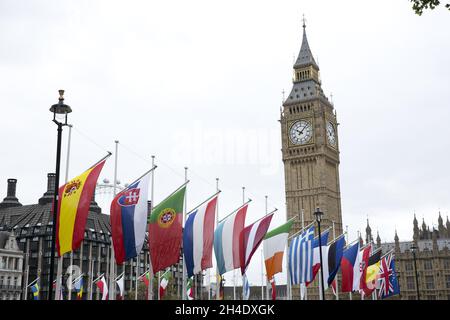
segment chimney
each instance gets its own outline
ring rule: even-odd
[[[4,199],[0,204],[0,208],[14,207],[18,206],[22,206],[23,205],[19,203],[17,196],[16,198],[16,191],[17,179],[11,179],[11,178],[7,180],[7,195]]]
[[[101,209],[98,205],[98,204],[95,200],[95,190],[93,196],[93,197],[90,204],[89,211],[95,212],[97,213],[101,213],[102,210]]]
[[[47,190],[39,200],[39,204],[42,205],[43,205],[54,202],[53,201],[54,195],[54,191],[56,180],[56,174],[54,173],[48,173],[47,176]]]

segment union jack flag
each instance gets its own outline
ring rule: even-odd
[[[400,293],[397,275],[395,269],[395,265],[393,252],[381,259],[379,275],[379,283],[380,285],[378,293],[379,298],[383,299]]]

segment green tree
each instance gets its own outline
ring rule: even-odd
[[[438,0],[410,0],[413,4],[413,9],[417,15],[421,16],[424,10],[430,9],[431,10],[435,9],[436,7],[440,5],[440,1]],[[445,6],[449,11],[450,9],[450,3],[445,4]]]

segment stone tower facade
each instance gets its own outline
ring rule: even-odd
[[[284,101],[280,119],[282,139],[282,156],[285,172],[285,186],[287,210],[287,220],[304,212],[304,222],[305,226],[314,221],[313,213],[318,206],[324,212],[323,221],[323,230],[332,226],[334,221],[336,235],[343,234],[339,176],[339,155],[338,124],[333,105],[325,95],[321,87],[319,68],[314,58],[308,43],[304,23],[303,26],[303,38],[301,48],[297,59],[294,65],[293,84],[291,92]],[[292,229],[293,234],[302,228],[301,219],[297,219]]]

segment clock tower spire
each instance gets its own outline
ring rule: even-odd
[[[336,236],[342,234],[342,221],[339,176],[339,149],[337,129],[338,125],[333,106],[322,90],[319,71],[319,67],[314,58],[307,39],[305,19],[303,22],[303,38],[298,56],[293,66],[293,84],[289,95],[284,99],[280,121],[282,138],[282,157],[284,165],[285,180],[286,210],[288,219],[298,215],[304,209],[305,226],[314,220],[313,212],[317,206],[324,212],[323,223],[325,228],[335,223]],[[298,221],[293,228],[293,233],[302,228]]]

